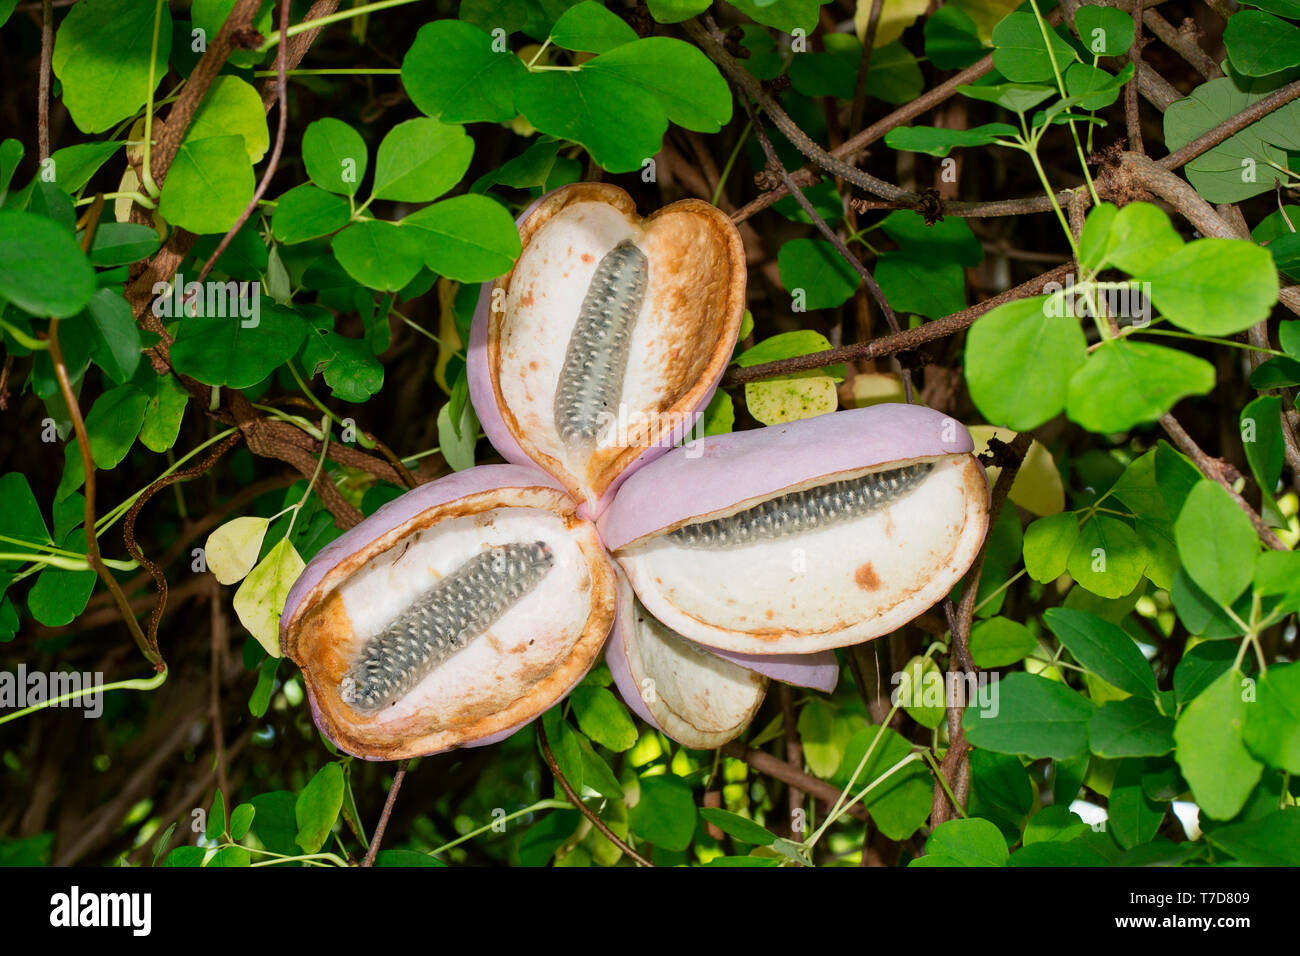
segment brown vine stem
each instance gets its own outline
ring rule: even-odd
[[[1125,86],[1125,109],[1127,136],[1129,149],[1134,152],[1145,154],[1139,114],[1138,90],[1138,74],[1142,66],[1142,50],[1143,44],[1141,11],[1142,7],[1142,0],[1133,0],[1130,14],[1135,26],[1134,38],[1128,53],[1128,57],[1134,68],[1134,76]]]
[[[1075,265],[1070,261],[1017,286],[961,311],[907,330],[870,341],[743,368],[734,367],[728,370],[722,384],[728,387],[846,362],[879,358],[917,349],[931,342],[965,330],[982,315],[1000,305],[1013,300],[1037,294],[1050,282],[1063,282]]]
[[[897,334],[901,331],[897,318],[882,289],[862,261],[848,249],[847,244],[829,225],[790,177],[765,131],[759,118],[750,102],[742,96],[742,101],[748,113],[752,125],[767,158],[768,168],[776,174],[817,228],[831,243],[839,254],[850,264],[874,298],[886,319],[892,333]],[[910,405],[914,400],[913,384],[910,372],[904,369],[894,355],[893,363],[904,384],[906,400]]]
[[[54,40],[52,0],[43,0],[42,7],[41,44],[38,86],[38,149],[40,162],[43,164],[50,154],[49,117],[49,98],[52,51]]]
[[[201,270],[196,282],[202,284],[221,255],[258,206],[269,185],[271,179],[275,174],[282,151],[287,127],[287,89],[286,62],[288,54],[287,44],[280,43],[277,52],[277,87],[278,111],[276,139],[266,168],[249,202],[217,246]],[[286,35],[289,25],[290,0],[280,0],[279,19],[280,36]]]
[[[1166,413],[1160,417],[1159,422],[1176,446],[1191,458],[1201,472],[1208,478],[1225,488],[1239,507],[1245,512],[1260,539],[1268,547],[1275,550],[1288,550],[1286,546],[1234,488],[1225,471],[1225,462],[1212,458],[1201,449],[1171,413]]]
[[[723,745],[719,750],[725,755],[742,761],[754,769],[802,791],[806,794],[831,806],[843,798],[846,802],[849,798],[833,785],[794,768],[788,763],[773,755],[751,747],[739,741],[734,740]],[[869,812],[858,802],[846,807],[845,812],[863,822],[869,820]]]
[[[966,703],[964,699],[950,701],[947,713],[949,745],[939,769],[947,785],[946,789],[941,781],[936,781],[932,803],[931,826],[935,827],[950,819],[956,811],[952,797],[964,805],[968,802],[970,784],[969,749],[962,724]],[[969,640],[987,548],[987,541],[963,582],[961,599],[954,616],[949,672],[976,674],[978,670],[970,655]],[[989,527],[995,524],[1006,502],[1012,485],[1033,439],[1032,432],[1020,432],[1007,447],[998,448],[990,442],[991,449],[997,454],[1001,470],[991,492],[989,512]]]
[[[654,867],[653,863],[638,853],[607,826],[594,811],[583,802],[562,772],[550,747],[543,722],[539,720],[536,724],[539,744],[545,761],[571,804],[604,836],[630,858],[643,867]]]
[[[397,795],[406,774],[410,759],[400,761],[394,775],[394,779],[389,791],[372,840],[364,858],[362,866],[367,867],[372,867],[376,858],[394,806]],[[281,30],[286,28],[282,21]]]
[[[120,613],[138,647],[158,672],[165,670],[166,666],[155,645],[151,646],[118,583],[102,560],[95,529],[95,466],[84,421],[69,379],[67,368],[59,342],[59,319],[51,318],[48,331],[49,351],[61,394],[73,423],[85,477],[83,524],[86,540],[88,562],[99,576],[112,595]],[[93,224],[86,229],[87,244],[94,230]]]
[[[856,131],[861,124],[866,102],[866,89],[879,22],[884,0],[872,0],[867,27],[864,35],[855,83],[854,99],[851,108],[849,129]]]
[[[888,200],[914,202],[920,199],[918,195],[872,176],[826,151],[803,132],[775,100],[764,91],[759,81],[732,57],[716,34],[717,28],[711,17],[705,14],[702,18],[704,25],[693,20],[684,22],[682,26],[690,37],[704,49],[708,56],[721,66],[735,84],[753,99],[792,145],[819,166],[862,190]]]
[[[1176,169],[1222,142],[1241,130],[1300,96],[1300,79],[1273,92],[1159,161],[1159,165],[1168,170]]]

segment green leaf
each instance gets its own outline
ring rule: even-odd
[[[402,83],[415,105],[423,112],[446,123],[486,122],[507,123],[516,116],[513,87],[528,72],[519,57],[509,49],[494,49],[494,39],[477,26],[460,20],[441,19],[423,25],[402,62]]]
[[[369,344],[363,339],[351,339],[327,329],[317,329],[309,333],[302,355],[309,379],[322,372],[334,398],[354,403],[366,402],[383,387],[384,380],[384,367],[375,356]]]
[[[163,454],[175,444],[185,409],[190,395],[173,375],[152,375],[148,377],[150,395],[139,437],[140,442],[152,451]]]
[[[1080,664],[1112,685],[1130,694],[1152,699],[1157,691],[1156,679],[1151,667],[1130,636],[1121,628],[1092,614],[1064,608],[1051,608],[1043,614],[1047,625]]]
[[[177,338],[170,351],[171,359],[176,371],[188,375],[205,384],[247,388],[259,383],[278,366],[293,356],[306,337],[306,324],[298,314],[264,299],[260,301],[256,325],[248,327],[238,316],[190,316],[182,320]]]
[[[925,856],[910,865],[927,865],[923,861],[929,858],[941,858],[944,862],[937,865],[948,865],[982,867],[1000,867],[1008,865],[1009,855],[1006,842],[995,825],[987,820],[975,818],[946,821],[935,828],[925,843]]]
[[[472,405],[467,403],[463,406],[459,423],[453,423],[450,416],[452,402],[446,402],[438,413],[437,424],[440,450],[447,464],[457,472],[473,467],[475,460],[475,450],[479,424]]]
[[[838,771],[832,779],[840,787],[848,788],[851,777],[878,736],[880,740],[851,788],[853,792],[859,792],[870,784],[872,788],[863,801],[882,834],[893,840],[905,840],[923,825],[928,816],[933,797],[933,781],[923,764],[917,760],[898,766],[912,753],[912,744],[896,731],[869,724],[860,729],[849,739]]]
[[[1191,789],[1196,802],[1210,818],[1229,819],[1240,811],[1260,777],[1263,768],[1250,754],[1243,741],[1243,728],[1248,716],[1249,705],[1243,699],[1244,675],[1235,668],[1225,672],[1186,706],[1178,720],[1174,732],[1177,762]]]
[[[1209,830],[1205,838],[1216,847],[1230,854],[1245,866],[1300,866],[1300,813],[1293,809],[1282,809],[1258,819]]]
[[[243,626],[256,638],[268,655],[274,658],[281,656],[278,639],[279,622],[288,592],[305,567],[305,563],[287,538],[282,538],[268,552],[241,584],[234,597],[233,606]]]
[[[859,277],[851,265],[845,261],[832,244],[824,240],[801,238],[785,242],[778,253],[778,269],[782,284],[807,310],[838,307],[852,297],[859,284]]]
[[[917,126],[909,127],[896,127],[885,135],[885,144],[894,150],[920,152],[939,157],[946,157],[954,146],[964,147],[994,145],[1002,137],[1014,137],[1016,133],[1015,127],[1002,123],[992,123],[964,130]]]
[[[141,355],[141,343],[139,330],[130,307],[122,295],[112,289],[104,288],[97,291],[88,304],[84,314],[84,320],[93,342],[91,357],[112,381],[121,384],[130,380],[138,367]]]
[[[1030,82],[1050,80],[1054,78],[1052,57],[1044,40],[1043,31],[1033,13],[1016,12],[1004,17],[994,29],[992,36],[995,49],[993,54],[994,68],[1012,82]],[[1075,50],[1048,26],[1047,35],[1058,68],[1063,71],[1078,58]]]
[[[635,171],[659,151],[668,120],[657,98],[630,87],[612,74],[589,70],[585,65],[581,71],[543,71],[523,76],[515,87],[515,106],[537,129],[556,137],[575,141],[582,145],[603,168],[615,173]]]
[[[468,194],[439,202],[411,214],[402,221],[402,227],[413,229],[428,269],[450,278],[464,282],[484,282],[508,272],[521,252],[521,241],[512,215],[497,202],[485,196]]]
[[[72,234],[51,220],[35,214],[0,209],[0,295],[18,307],[37,316],[62,318],[74,315],[86,306],[96,291],[95,274]]]
[[[152,58],[154,88],[166,77],[172,37],[172,23],[169,6],[120,0],[83,0],[72,7],[58,27],[51,62],[52,70],[62,83],[62,99],[76,125],[85,133],[103,133],[141,109],[148,96],[156,7],[159,15],[156,57]]]
[[[607,688],[579,685],[570,696],[574,715],[581,730],[594,741],[616,752],[628,751],[636,742],[638,735],[636,727],[623,704]]]
[[[885,233],[898,244],[903,251],[915,257],[926,256],[970,267],[978,266],[983,260],[983,248],[965,220],[957,217],[948,217],[929,225],[923,216],[911,210],[896,210],[888,215],[880,224]]]
[[[711,0],[648,0],[648,7],[655,20],[660,23],[675,23],[684,21],[705,11],[710,5]]]
[[[402,289],[416,276],[423,264],[420,238],[414,230],[403,229],[399,225],[381,220],[369,220],[352,223],[336,235],[331,244],[335,257],[349,275],[364,286],[382,291],[396,291]]]
[[[226,232],[234,223],[252,198],[254,191],[254,176],[241,135],[228,135],[183,142],[163,184],[158,211],[168,222],[197,234]]]
[[[899,684],[894,700],[902,704],[907,713],[922,726],[934,729],[944,722],[946,715],[944,678],[938,666],[932,659],[915,654],[898,674]]]
[[[344,792],[344,773],[339,763],[331,762],[320,769],[298,796],[295,806],[295,818],[298,829],[295,841],[305,854],[313,854],[319,851],[326,841],[342,807]]]
[[[1037,519],[1026,528],[1023,541],[1023,554],[1026,571],[1033,580],[1043,583],[1054,581],[1066,572],[1068,558],[1079,536],[1078,516],[1073,512],[1062,512]]]
[[[1108,811],[1107,829],[1121,848],[1128,850],[1148,842],[1156,836],[1164,816],[1164,807],[1145,794],[1138,783],[1126,786],[1114,786],[1108,798]]]
[[[417,118],[398,124],[381,141],[377,154],[373,193],[373,198],[406,202],[426,202],[436,199],[455,185],[468,169],[474,150],[474,143],[461,125],[446,124],[432,118]]]
[[[1021,660],[1038,647],[1038,641],[1023,624],[1001,616],[996,616],[976,624],[970,635],[970,653],[975,664],[982,668],[995,668],[1008,666]]]
[[[925,54],[936,68],[943,70],[964,69],[980,59],[985,51],[975,23],[965,11],[954,5],[944,5],[926,19],[923,29]]]
[[[1134,39],[1135,29],[1133,18],[1121,10],[1105,6],[1088,4],[1081,6],[1076,10],[1074,18],[1075,26],[1082,41],[1091,53],[1100,56],[1119,56],[1127,52]]]
[[[1081,368],[1074,372],[1068,386],[1067,412],[1071,419],[1091,431],[1106,434],[1126,431],[1134,426],[1156,420],[1185,396],[1208,394],[1215,385],[1215,366],[1200,357],[1162,346],[1112,338],[1089,355]]]
[[[97,575],[93,570],[75,571],[46,567],[38,576],[28,596],[28,609],[37,621],[49,627],[63,627],[70,623],[83,612],[95,585]],[[78,527],[71,530],[60,543],[63,549],[85,555],[87,543],[83,528]],[[76,503],[83,501],[78,494],[72,500]]]
[[[1030,818],[1025,826],[1022,843],[1026,846],[1047,842],[1069,842],[1089,829],[1080,816],[1073,812],[1066,806],[1053,805],[1042,808]]]
[[[797,723],[797,729],[804,747],[804,755],[810,769],[819,777],[830,778],[840,767],[845,748],[853,733],[853,729],[848,722],[837,719],[835,711],[826,703],[815,699],[810,701],[801,709]]]
[[[1155,270],[1183,247],[1183,240],[1174,229],[1167,215],[1158,207],[1144,201],[1127,204],[1118,211],[1109,230],[1109,241],[1104,257],[1105,261],[1133,275],[1144,275],[1151,270]]]
[[[276,673],[281,659],[277,657],[266,657],[258,667],[258,675],[256,684],[249,699],[248,708],[251,715],[258,718],[263,717],[269,707],[274,690]]]
[[[1052,85],[1006,83],[995,84],[959,85],[956,90],[968,98],[994,103],[1014,112],[1024,113],[1046,100],[1058,95],[1058,90]],[[1014,135],[1015,131],[1013,127],[1007,127],[1012,130],[1010,135]]]
[[[1087,357],[1085,338],[1076,319],[1046,308],[1048,296],[1040,296],[1008,302],[988,312],[973,325],[968,334],[964,359],[966,376],[973,401],[989,422],[1019,431],[1035,428],[1057,415],[1065,407],[1069,378]]]
[[[270,145],[267,119],[261,96],[252,85],[233,75],[219,75],[213,82],[205,96],[186,134],[186,141],[195,142],[209,138],[238,134],[242,136],[249,161],[254,164],[262,159]]]
[[[1136,697],[1106,702],[1089,721],[1090,750],[1103,758],[1114,758],[1163,755],[1174,749],[1173,729],[1174,721],[1160,712],[1151,701]]]
[[[230,833],[233,840],[238,841],[243,839],[247,834],[254,819],[255,809],[252,804],[242,803],[235,807],[231,814]]]
[[[758,23],[790,34],[796,29],[801,29],[808,35],[816,28],[822,0],[734,0],[730,4]]]
[[[0,477],[0,534],[8,537],[43,545],[53,545],[54,541],[48,531],[39,506],[27,478],[23,473],[14,471]],[[16,567],[11,562],[0,562],[0,569]]]
[[[1118,75],[1114,75],[1085,63],[1074,63],[1066,70],[1065,77],[1067,92],[1079,109],[1093,111],[1105,108],[1116,101],[1125,83],[1129,81],[1134,73],[1131,63]]]
[[[97,267],[108,267],[127,264],[150,256],[159,249],[160,241],[158,233],[152,228],[144,225],[131,223],[101,223],[95,231],[89,256],[92,264]]]
[[[1205,592],[1223,605],[1229,606],[1251,582],[1259,551],[1259,543],[1251,523],[1226,490],[1213,481],[1202,480],[1192,489],[1175,523],[1175,537],[1179,555],[1189,576]]]
[[[139,434],[149,397],[134,385],[126,384],[106,392],[97,399],[85,421],[85,426],[89,436],[91,453],[96,467],[102,469],[112,469],[123,459]]]
[[[1284,463],[1285,448],[1281,425],[1281,399],[1277,396],[1260,396],[1247,405],[1241,412],[1240,421],[1244,452],[1261,492],[1264,516],[1272,519],[1275,524],[1283,527],[1286,523],[1272,494],[1281,476]]]
[[[679,851],[684,850],[689,846],[695,830],[696,810],[691,789],[680,777],[668,774],[640,778],[640,797],[636,805],[630,808],[628,818],[630,829],[640,838],[660,848]]]
[[[1248,711],[1244,731],[1244,741],[1254,755],[1269,765],[1293,774],[1300,774],[1300,664],[1290,663],[1272,666],[1259,678],[1257,702]]]
[[[624,20],[594,0],[584,0],[564,11],[551,29],[550,38],[555,45],[567,50],[587,52],[601,54],[616,47],[638,40],[637,34]]]
[[[204,866],[210,868],[248,867],[251,863],[251,853],[242,846],[228,846],[220,849],[208,859]]]
[[[979,707],[968,707],[962,723],[968,738],[974,746],[1002,753],[1022,754],[1034,758],[1050,757],[1067,758],[1086,752],[1088,744],[1088,722],[1095,710],[1093,703],[1068,687],[1043,677],[1022,673],[1012,673],[1000,679],[990,701],[981,699]]]
[[[1275,388],[1288,388],[1300,384],[1300,360],[1285,356],[1277,356],[1266,361],[1256,368],[1251,374],[1249,382],[1252,387],[1259,390]]]
[[[646,92],[656,98],[668,120],[691,130],[715,134],[731,120],[733,95],[716,67],[697,47],[678,39],[667,37],[650,37],[617,47],[583,64],[582,74],[617,78],[629,88]]]
[[[1300,28],[1274,16],[1257,10],[1242,10],[1228,18],[1223,38],[1230,62],[1237,72],[1249,76],[1266,76],[1300,64]]]
[[[288,244],[294,244],[332,234],[348,224],[351,214],[347,201],[340,196],[323,190],[309,183],[291,189],[280,197],[272,217],[272,232],[276,240]]]
[[[224,797],[220,789],[215,792],[213,802],[207,816],[207,822],[204,834],[205,839],[215,841],[227,832],[227,821]]]
[[[777,840],[776,835],[751,819],[729,811],[717,808],[702,808],[699,813],[705,820],[740,841],[755,846],[770,846]]]
[[[1083,525],[1067,559],[1067,570],[1080,586],[1094,594],[1111,599],[1117,599],[1131,593],[1139,582],[1147,565],[1147,555],[1144,545],[1134,530],[1121,520],[1112,516],[1098,514]]]
[[[939,318],[961,310],[966,306],[965,285],[965,272],[960,264],[936,258],[933,254],[923,255],[906,252],[885,252],[877,255],[874,276],[895,311],[919,314],[931,318]]]
[[[1200,239],[1186,245],[1143,273],[1140,278],[1150,283],[1150,297],[1156,308],[1175,325],[1197,334],[1225,336],[1245,330],[1267,318],[1278,297],[1278,277],[1269,251],[1247,241],[1223,239]]]
[[[302,155],[307,174],[315,184],[332,193],[350,196],[356,194],[367,169],[368,153],[362,137],[350,126],[339,120],[328,117],[310,123],[303,134]]]
[[[43,181],[47,174],[53,176],[53,181],[63,193],[73,194],[87,183],[98,169],[125,144],[120,141],[107,140],[83,143],[57,150],[50,155],[48,166],[42,166],[41,173]],[[109,225],[120,225],[106,222],[99,226],[100,233]]]

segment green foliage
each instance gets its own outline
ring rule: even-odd
[[[1300,609],[1294,418],[1300,375],[1300,321],[1276,319],[1300,273],[1300,207],[1274,200],[1295,182],[1300,100],[1284,103],[1172,170],[1199,195],[1193,213],[1239,202],[1250,238],[1202,237],[1185,193],[1132,202],[1106,148],[1121,138],[1135,24],[1123,9],[1085,3],[1070,23],[1049,28],[1032,5],[959,1],[895,16],[866,59],[859,33],[824,28],[820,0],[652,0],[636,15],[597,0],[463,0],[427,23],[379,10],[322,35],[335,49],[291,75],[287,132],[268,193],[249,207],[268,165],[280,116],[263,105],[275,45],[234,49],[176,142],[164,125],[196,78],[190,28],[215,38],[235,1],[82,0],[56,15],[49,161],[40,163],[34,121],[0,145],[0,403],[13,420],[0,487],[0,641],[56,672],[82,667],[88,647],[128,678],[143,668],[122,625],[102,626],[117,602],[91,564],[97,552],[178,675],[242,666],[238,681],[218,681],[230,786],[196,801],[204,825],[163,816],[159,786],[113,829],[117,861],[169,866],[348,865],[364,858],[395,767],[353,760],[318,733],[303,675],[279,659],[279,614],[304,564],[343,532],[338,502],[368,515],[403,492],[392,456],[421,480],[495,460],[469,398],[468,344],[479,287],[511,272],[523,251],[515,217],[551,189],[603,177],[632,191],[642,213],[686,195],[737,210],[762,193],[754,175],[772,174],[736,98],[744,95],[684,25],[708,9],[726,33],[728,51],[811,139],[830,149],[991,52],[994,69],[955,89],[957,111],[898,117],[849,161],[886,178],[904,168],[925,203],[886,203],[845,177],[825,175],[804,193],[923,347],[832,363],[716,391],[704,415],[704,434],[783,422],[903,393],[892,359],[912,374],[916,398],[975,424],[1033,433],[1042,458],[1024,467],[984,546],[974,604],[968,650],[979,674],[962,675],[942,608],[873,645],[840,653],[840,687],[771,697],[741,739],[748,749],[800,745],[801,768],[867,811],[868,825],[838,807],[791,818],[785,788],[743,758],[688,750],[634,717],[601,663],[539,720],[568,797],[529,725],[490,749],[418,759],[422,800],[387,836],[375,865],[634,866],[624,846],[662,866],[853,865],[868,836],[910,866],[1300,865],[1300,667],[1278,652]],[[734,368],[750,368],[890,334],[855,269],[788,195],[745,224],[750,297]],[[1223,24],[1224,76],[1184,75],[1152,157],[1175,153],[1296,80],[1300,56],[1295,0],[1258,0]],[[129,763],[163,697],[112,691],[76,779],[93,797]],[[949,751],[950,708],[962,706],[971,788],[952,820],[933,826],[936,769]],[[1078,236],[1066,202],[997,221],[957,205],[1062,191],[1088,209]],[[0,864],[48,865],[61,851],[52,833],[0,837]],[[1027,278],[1036,258],[1073,262],[1069,280],[965,314]],[[21,791],[36,744],[5,738],[5,789]],[[809,162],[766,105],[759,114],[787,171]],[[148,116],[154,149],[177,148],[163,178],[139,184]],[[155,619],[140,607],[150,581],[143,553],[172,586]],[[1212,464],[1158,438],[1174,412]],[[18,65],[39,32],[12,22],[4,38]],[[216,766],[207,738],[184,744],[184,768]],[[84,419],[89,477],[59,373]],[[1201,830],[1180,831],[1174,801],[1195,803]],[[276,30],[269,0],[251,23],[264,37]],[[180,303],[223,242],[196,302]],[[83,524],[94,477],[96,551]],[[184,582],[212,570],[219,597]],[[1105,809],[1106,827],[1088,825],[1083,804]],[[3,726],[25,732],[44,714]],[[259,532],[237,542],[238,519]]]

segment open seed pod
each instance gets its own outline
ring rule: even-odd
[[[695,199],[677,201],[641,219],[629,194],[609,184],[579,182],[542,197],[519,221],[523,251],[510,274],[483,288],[472,325],[467,360],[471,401],[488,438],[503,457],[518,464],[536,464],[560,481],[581,504],[580,514],[596,516],[605,508],[620,480],[635,467],[670,450],[703,412],[731,356],[743,318],[746,274],[743,246],[733,223],[714,206]]]
[[[606,661],[622,697],[631,709],[652,726],[686,746],[698,749],[714,749],[742,734],[763,702],[769,678],[718,656],[670,630],[643,608],[625,579],[620,581],[618,618],[606,648]]]
[[[301,668],[317,726],[343,750],[366,759],[398,759],[495,742],[530,721],[564,697],[592,666],[613,624],[617,594],[615,573],[592,523],[576,516],[576,504],[559,484],[535,469],[512,465],[488,465],[469,469],[414,489],[391,502],[323,549],[307,566],[288,594],[280,626],[280,649]]]
[[[675,450],[631,476],[599,523],[602,535],[648,611],[678,634],[712,647],[749,654],[804,654],[860,642],[892,631],[940,600],[970,567],[987,529],[988,485],[965,428],[938,412],[918,406],[878,405],[760,429],[706,438]]]

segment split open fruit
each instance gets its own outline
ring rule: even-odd
[[[302,668],[315,721],[342,750],[371,759],[397,759],[501,740],[558,702],[593,666],[602,648],[617,687],[635,713],[691,748],[715,747],[741,734],[761,705],[769,678],[830,691],[839,675],[833,649],[889,633],[942,598],[973,562],[987,528],[988,486],[965,428],[939,412],[915,406],[883,405],[675,445],[711,395],[734,349],[744,298],[744,264],[734,227],[712,207],[688,200],[639,220],[625,192],[598,184],[577,184],[544,197],[520,218],[523,252],[513,272],[484,289],[469,348],[471,399],[488,435],[509,464],[475,467],[419,487],[388,504],[317,554],[291,589],[281,620],[280,648]]]

